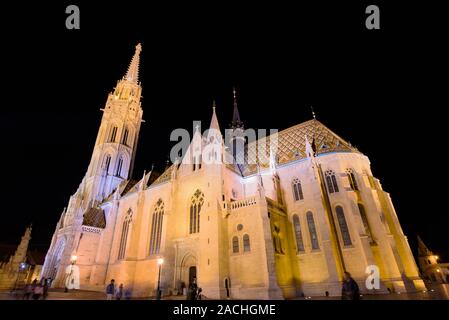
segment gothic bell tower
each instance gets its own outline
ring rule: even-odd
[[[231,135],[229,138],[229,143],[228,147],[232,153],[234,158],[234,162],[239,165],[243,165],[246,159],[245,158],[244,151],[245,145],[244,126],[243,122],[240,120],[240,116],[237,105],[237,100],[236,91],[233,87],[233,115],[232,122],[230,127],[230,131]]]
[[[139,80],[139,69],[140,55],[142,48],[140,43],[135,47],[135,52],[127,71],[126,75],[118,81],[116,86],[113,91],[108,96],[104,109],[100,127],[97,136],[91,160],[85,177],[83,180],[81,190],[84,202],[91,206],[101,201],[111,193],[117,186],[121,182],[127,179],[131,176],[143,112],[141,105],[141,93],[142,89]]]

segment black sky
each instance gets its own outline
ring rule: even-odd
[[[48,245],[58,218],[70,195],[74,193],[87,168],[107,95],[124,74],[137,43],[142,42],[141,75],[145,124],[141,130],[134,175],[138,177],[153,164],[160,169],[164,167],[171,145],[169,136],[172,129],[181,127],[191,130],[193,120],[210,121],[212,100],[216,98],[218,118],[222,129],[229,124],[232,113],[232,85],[238,89],[240,115],[246,127],[283,129],[311,118],[310,105],[314,107],[319,120],[371,158],[373,174],[380,179],[385,190],[390,192],[405,233],[409,238],[413,251],[418,233],[433,250],[448,260],[448,214],[443,203],[446,189],[438,187],[446,175],[446,120],[443,110],[447,104],[448,73],[447,52],[443,30],[437,28],[438,19],[429,19],[439,8],[381,5],[381,30],[369,31],[364,28],[364,5],[357,1],[351,4],[325,4],[321,2],[313,6],[279,4],[253,5],[246,7],[228,2],[212,7],[204,5],[189,6],[170,3],[163,7],[130,1],[117,6],[111,1],[93,4],[85,1],[65,2],[60,3],[34,3],[4,7],[1,23],[2,55],[2,99],[0,113],[0,132],[2,139],[1,227],[0,242],[17,243],[27,223],[34,222],[33,244]],[[65,6],[78,3],[81,11],[81,30],[65,30]]]

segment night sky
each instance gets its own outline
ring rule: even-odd
[[[310,119],[312,104],[319,120],[370,158],[374,174],[391,195],[404,231],[414,252],[418,233],[428,246],[443,259],[449,260],[448,213],[443,201],[447,197],[446,118],[443,113],[447,105],[448,52],[442,30],[437,28],[438,19],[427,20],[428,13],[439,9],[381,5],[381,30],[370,31],[365,28],[365,5],[356,0],[351,4],[325,4],[317,2],[315,6],[260,4],[245,7],[225,1],[221,6],[190,5],[141,6],[142,1],[126,1],[117,6],[111,1],[94,4],[84,1],[2,5],[1,27],[3,81],[1,87],[0,130],[2,145],[1,221],[0,243],[18,243],[26,225],[33,222],[33,245],[48,246],[61,212],[78,186],[88,166],[107,95],[125,73],[137,43],[142,42],[140,78],[143,88],[144,123],[140,133],[134,177],[138,178],[154,164],[156,169],[164,169],[171,146],[170,132],[177,127],[192,130],[192,120],[202,120],[206,126],[211,117],[213,99],[217,100],[217,114],[222,130],[230,124],[232,113],[232,86],[236,87],[241,118],[247,128],[283,129]],[[81,30],[65,29],[65,6],[78,3],[81,11]]]

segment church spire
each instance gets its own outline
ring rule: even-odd
[[[232,129],[241,128],[243,128],[243,123],[241,122],[237,104],[236,91],[235,87],[233,87],[233,119],[231,125]]]
[[[14,256],[11,257],[13,264],[17,266],[18,265],[23,262],[25,262],[28,249],[29,243],[31,239],[32,225],[30,225],[30,226],[26,228],[24,235],[22,236],[21,241],[15,252]]]
[[[142,48],[141,43],[137,44],[135,49],[135,53],[131,61],[126,74],[125,79],[131,82],[137,83],[138,82],[139,68],[140,58],[140,54],[142,50]]]
[[[433,255],[433,254],[424,243],[420,236],[418,234],[417,238],[418,242],[418,252],[419,256],[428,256]]]
[[[314,111],[313,106],[310,106],[311,111],[313,119],[316,120],[316,115]]]
[[[214,99],[213,104],[213,113],[212,118],[210,123],[210,127],[209,130],[213,129],[217,131],[216,133],[219,133],[220,131],[218,120],[216,114],[216,103]]]

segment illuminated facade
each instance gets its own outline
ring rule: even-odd
[[[195,277],[205,296],[212,298],[233,298],[276,299],[296,297],[302,295],[340,295],[343,270],[349,271],[360,284],[361,291],[365,292],[366,266],[375,265],[380,268],[381,286],[376,292],[411,291],[424,288],[406,238],[403,233],[389,195],[382,190],[379,180],[373,177],[368,158],[315,119],[294,126],[278,133],[277,149],[270,147],[267,164],[261,162],[256,155],[256,142],[248,143],[244,164],[205,163],[204,158],[230,158],[229,151],[216,152],[217,148],[196,158],[193,146],[199,145],[204,148],[215,144],[221,147],[223,142],[214,108],[209,132],[203,138],[198,130],[194,134],[189,150],[180,163],[175,162],[156,178],[153,172],[145,173],[140,181],[129,180],[142,116],[140,101],[141,88],[138,79],[140,45],[138,45],[127,74],[109,95],[89,168],[77,191],[71,198],[57,225],[44,265],[43,276],[55,277],[55,286],[64,286],[65,271],[73,254],[77,256],[76,265],[80,271],[80,285],[82,289],[102,290],[112,278],[132,290],[134,297],[155,296],[158,277],[158,258],[163,258],[161,283],[163,294],[176,294]],[[235,101],[233,128],[235,132],[243,132],[243,124],[240,120]],[[270,138],[256,140],[261,145],[269,145]]]

